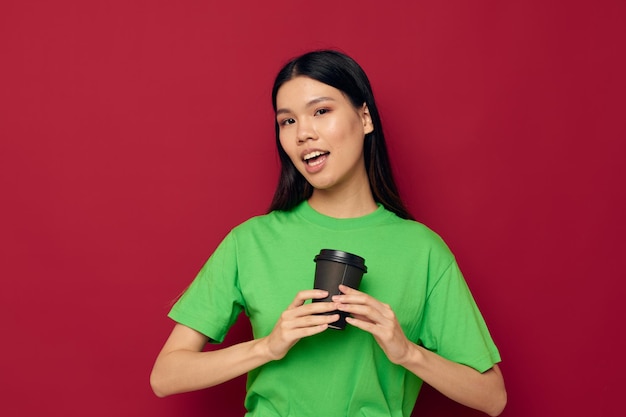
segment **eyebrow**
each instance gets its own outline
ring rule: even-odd
[[[313,99],[306,103],[305,107],[308,108],[317,104],[321,102],[330,101],[335,101],[335,98],[323,96]],[[292,111],[290,110],[285,108],[281,108],[276,111],[277,116],[282,114],[289,113]]]

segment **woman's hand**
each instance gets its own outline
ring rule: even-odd
[[[407,357],[410,351],[411,342],[407,339],[399,323],[394,312],[389,305],[385,304],[366,294],[352,288],[342,285],[339,288],[343,295],[333,296],[332,300],[338,303],[337,309],[352,314],[353,317],[349,317],[345,320],[350,324],[372,334],[391,362],[402,365],[408,359]]]
[[[308,290],[300,291],[286,310],[282,313],[273,330],[266,338],[268,352],[273,360],[282,359],[287,353],[301,338],[320,333],[328,328],[328,324],[336,321],[340,318],[338,314],[326,315],[319,315],[319,313],[325,313],[333,311],[337,309],[337,304],[332,302],[320,302],[304,304],[306,300],[324,298],[328,296],[328,291],[314,289]]]
[[[387,305],[366,294],[342,285],[338,288],[345,294],[331,297],[338,305],[338,310],[351,313],[354,318],[347,318],[348,323],[372,334],[391,362],[403,366],[446,396],[462,404],[485,412],[492,416],[499,416],[506,403],[506,392],[501,372],[497,365],[485,372],[481,373],[470,367],[453,362],[410,342],[406,337],[392,309]]]
[[[155,393],[159,396],[167,396],[175,393],[192,391],[216,385],[246,373],[273,360],[281,359],[300,338],[325,331],[329,323],[339,320],[338,314],[326,315],[313,315],[319,313],[324,313],[336,310],[336,302],[324,302],[304,304],[306,300],[326,297],[328,292],[320,290],[307,290],[299,292],[287,309],[282,314],[271,333],[265,337],[240,343],[216,350],[202,351],[208,340],[206,336],[182,324],[176,325],[158,356],[151,375],[151,384]]]

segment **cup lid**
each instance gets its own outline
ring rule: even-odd
[[[364,258],[354,254],[347,252],[339,250],[327,249],[322,249],[319,254],[315,256],[314,261],[323,260],[333,261],[347,264],[356,267],[367,273],[367,267],[365,266],[365,262]]]

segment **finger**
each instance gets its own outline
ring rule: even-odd
[[[304,327],[292,330],[292,336],[294,340],[299,340],[305,337],[311,336],[320,333],[324,331],[329,327],[329,323],[325,323],[314,326]]]
[[[296,316],[303,316],[315,314],[326,313],[333,311],[338,309],[338,303],[332,302],[312,302],[314,303],[305,304],[296,308],[294,312]]]
[[[346,322],[351,325],[374,335],[377,327],[376,323],[374,323],[366,319],[361,318],[357,316],[352,317],[347,317]]]
[[[355,316],[360,316],[367,321],[386,326],[393,326],[396,320],[395,314],[389,305],[380,302],[372,297],[365,298],[360,295],[346,295],[337,297],[337,309],[341,311],[349,313]]]
[[[345,285],[344,284],[340,284],[339,286],[339,290],[344,294],[361,294],[365,295],[366,294],[353,288]]]
[[[339,320],[339,314],[328,314],[324,315],[314,315],[303,317],[298,321],[299,327],[300,328],[313,327],[332,323]]]
[[[374,304],[376,300],[366,295],[361,293],[362,294],[343,294],[332,296],[332,301],[334,302],[346,304],[361,304],[365,305]]]
[[[365,316],[360,315],[356,314],[352,314],[351,316],[348,316],[348,318],[354,318],[361,321],[367,322],[373,324],[377,324]]]
[[[300,317],[290,320],[281,321],[279,325],[280,329],[286,334],[290,334],[289,339],[294,338],[295,339],[299,338],[300,331],[307,328],[324,326],[339,320],[339,314],[330,314],[328,315],[312,315]]]
[[[291,347],[299,340],[305,337],[320,333],[326,330],[329,326],[329,324],[340,319],[338,314],[323,316],[309,316],[293,320],[285,320],[285,316],[290,312],[285,311],[277,323],[269,337],[270,347],[278,359],[282,358]]]
[[[350,304],[339,304],[337,309],[350,314],[354,317],[360,320],[368,322],[373,324],[384,325],[390,325],[389,321],[376,309],[366,305]]]
[[[377,310],[381,314],[385,316],[387,311],[390,310],[390,306],[382,302],[367,294],[343,285],[340,285],[340,290],[345,294],[334,296],[333,295],[332,300],[341,304],[352,305],[360,304],[364,305],[368,305]]]
[[[320,299],[324,298],[328,296],[328,291],[324,290],[314,289],[305,290],[298,292],[296,296],[293,301],[288,308],[295,308],[303,305],[306,300],[313,299]]]
[[[341,311],[349,313],[355,315],[359,315],[372,318],[375,316],[380,316],[377,310],[367,305],[357,304],[337,303],[337,309]]]
[[[344,285],[340,285],[339,287],[341,294],[332,297],[334,301],[336,299],[343,300],[349,300],[356,303],[366,303],[372,301],[378,301],[367,294],[352,288]]]
[[[365,331],[371,333],[375,337],[379,344],[388,342],[388,341],[392,340],[396,330],[393,326],[384,325],[376,322],[371,321],[366,317],[358,316],[346,317],[346,322]],[[383,344],[380,346],[384,348]]]
[[[291,307],[284,311],[281,316],[281,319],[286,322],[291,322],[299,319],[303,317],[313,316],[331,312],[337,310],[337,303],[329,302],[317,302],[302,305],[295,307]]]

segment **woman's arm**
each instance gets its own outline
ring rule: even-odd
[[[485,372],[481,373],[470,367],[450,361],[420,346],[411,343],[404,361],[402,363],[398,363],[417,375],[434,388],[446,396],[464,405],[484,412],[491,416],[498,416],[503,410],[507,401],[507,397],[502,374],[497,364]]]
[[[261,346],[260,340],[255,340],[228,347],[220,350],[201,352],[209,338],[194,330],[177,323],[157,358],[150,377],[150,382],[153,390],[157,396],[162,397],[173,394],[206,388],[226,381],[236,377],[268,361],[269,359]]]
[[[174,328],[156,360],[150,378],[151,387],[157,396],[162,397],[177,393],[192,391],[210,387],[232,379],[273,360],[281,359],[297,341],[304,337],[323,332],[331,322],[338,320],[338,315],[315,315],[336,310],[336,304],[323,302],[304,304],[306,300],[313,298],[325,298],[328,292],[320,290],[307,290],[299,292],[293,302],[282,314],[273,330],[268,336],[234,345],[220,350],[201,352],[208,340],[206,336],[182,324],[177,324]]]
[[[339,303],[338,309],[352,314],[355,317],[346,319],[348,323],[372,334],[391,362],[403,366],[446,396],[466,406],[480,410],[492,416],[500,415],[506,404],[507,397],[502,374],[497,365],[482,374],[470,367],[450,361],[413,343],[406,338],[391,308],[368,295],[348,287],[340,286],[340,290],[346,295],[334,296],[333,300]]]

